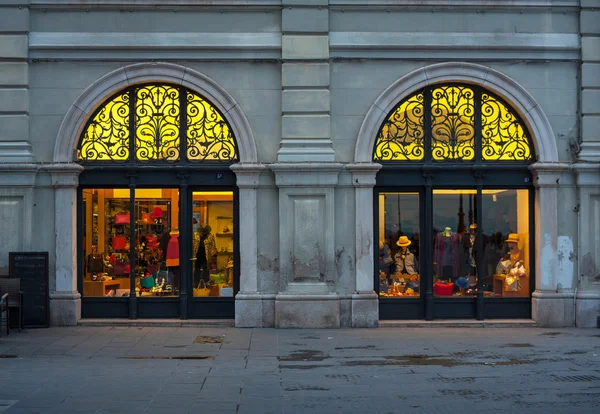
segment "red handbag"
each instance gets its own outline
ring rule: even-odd
[[[447,283],[435,282],[434,285],[434,296],[452,296],[453,289],[454,285],[453,283]]]
[[[114,225],[126,225],[130,224],[130,217],[129,213],[119,213],[115,215]]]
[[[119,235],[112,237],[112,248],[115,250],[125,250],[126,244],[126,240],[125,236]]]

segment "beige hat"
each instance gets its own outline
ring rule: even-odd
[[[397,245],[403,247],[409,246],[411,243],[411,241],[405,236],[401,236],[397,242]]]
[[[514,233],[510,233],[512,234],[509,234],[507,239],[506,240],[507,243],[519,243],[519,235]]]

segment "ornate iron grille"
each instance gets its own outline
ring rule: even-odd
[[[400,102],[396,108],[392,110],[380,128],[376,141],[373,154],[373,161],[410,162],[468,162],[501,161],[526,162],[534,159],[533,150],[526,128],[514,110],[493,94],[478,87],[459,84],[431,86],[419,91]]]
[[[163,162],[200,161],[233,162],[238,159],[236,142],[230,127],[220,112],[204,98],[182,87],[164,84],[151,84],[131,87],[115,96],[103,105],[94,115],[84,130],[78,149],[78,159],[83,162]],[[186,159],[181,160],[183,153]]]

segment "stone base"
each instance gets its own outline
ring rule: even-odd
[[[246,328],[261,327],[263,328],[275,326],[275,295],[237,293],[235,303],[235,326],[239,328]]]
[[[56,292],[50,294],[50,322],[51,326],[76,326],[81,317],[81,295],[77,292]]]
[[[357,328],[376,328],[379,324],[379,304],[378,295],[373,292],[369,292],[365,293],[360,293],[352,295],[352,327]]]
[[[340,328],[340,302],[338,294],[314,295],[306,295],[280,294],[275,297],[275,326],[278,328]]]
[[[535,291],[532,296],[532,317],[540,327],[570,327],[574,325],[574,296],[572,292],[555,292]]]
[[[575,310],[576,322],[576,327],[587,328],[592,328],[597,327],[598,322],[598,318],[600,318],[600,292],[578,292],[576,299],[576,306]]]

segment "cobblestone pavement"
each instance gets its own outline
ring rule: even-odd
[[[167,327],[75,327],[31,330],[0,337],[0,412],[11,413],[261,413],[460,413],[465,412],[600,413],[600,330],[520,328],[383,328],[368,330],[297,330]]]

